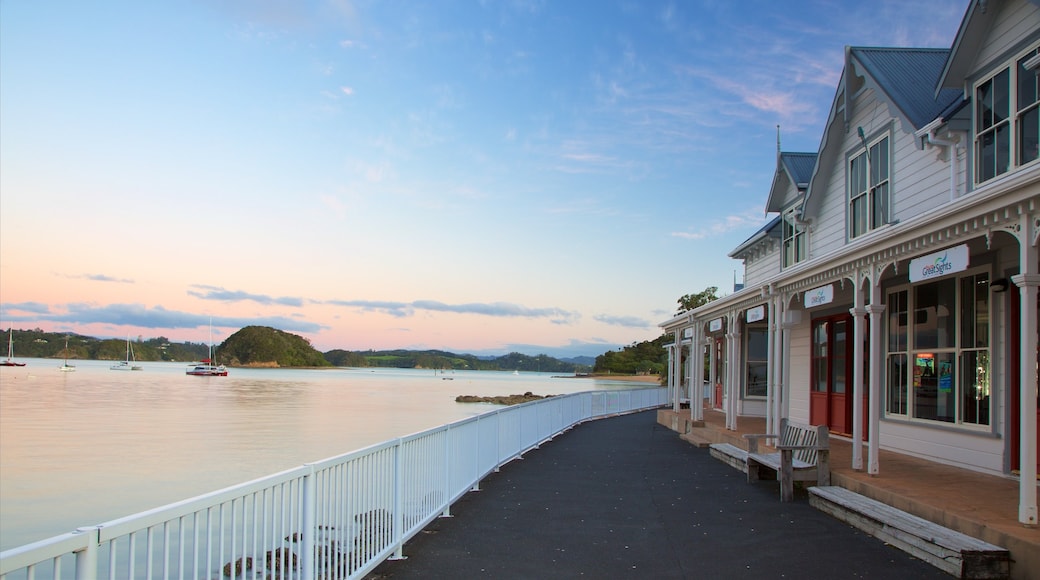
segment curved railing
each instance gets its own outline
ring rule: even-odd
[[[0,553],[0,580],[47,578],[207,579],[224,577],[265,579],[361,578],[387,558],[401,557],[403,544],[439,515],[448,515],[451,505],[496,469],[582,421],[667,405],[667,388],[653,388],[623,391],[595,391],[556,396],[501,409],[116,520],[89,527]]]

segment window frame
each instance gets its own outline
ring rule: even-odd
[[[984,265],[928,282],[895,285],[885,290],[886,315],[884,321],[885,371],[884,416],[925,425],[942,425],[979,432],[990,432],[998,418],[992,395],[993,351],[993,318],[995,306],[987,288],[993,274]],[[916,302],[919,288],[952,280],[956,289],[954,303],[948,306],[957,317],[951,320],[954,335],[954,345],[937,344],[928,346],[917,344],[920,336],[917,319],[921,308]],[[914,384],[915,365],[921,357],[936,360],[952,358],[953,416],[953,421],[921,416],[916,389],[924,386]],[[976,298],[979,284],[985,285],[986,309],[984,313],[977,309],[978,301],[967,304],[966,288],[973,279]],[[967,408],[965,397],[969,389],[985,392],[985,405],[979,399],[974,409]],[[964,368],[970,358],[977,367],[975,383],[968,384]],[[978,360],[984,360],[987,367],[978,371]],[[971,325],[964,317],[969,310],[973,317]],[[980,410],[985,407],[984,420]]]
[[[1029,48],[1018,52],[988,74],[972,83],[972,111],[973,181],[978,186],[1040,160],[1040,81],[1035,76],[1038,71],[1027,69],[1025,63],[1040,54],[1040,45],[1034,44]]]
[[[890,132],[886,130],[874,136],[848,155],[846,161],[846,230],[848,239],[853,240],[880,228],[891,221],[892,141]]]
[[[798,207],[794,206],[784,211],[781,218],[782,226],[782,268],[787,268],[804,261],[807,257],[807,229],[805,225],[797,222]]]

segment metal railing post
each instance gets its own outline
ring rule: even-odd
[[[76,533],[88,534],[87,540],[84,548],[80,551],[75,552],[75,576],[76,580],[96,580],[97,576],[97,549],[99,541],[99,527],[85,527],[83,528],[77,528]]]
[[[391,559],[396,560],[405,559],[403,552],[404,537],[403,496],[403,448],[402,441],[399,437],[394,448],[393,507],[393,542],[395,546],[394,554]]]
[[[301,577],[306,580],[314,580],[315,573],[316,497],[316,483],[314,470],[311,466],[309,473],[303,476],[302,487],[302,512],[301,516],[302,536],[301,552],[299,556],[302,560],[301,565]]]

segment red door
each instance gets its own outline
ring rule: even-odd
[[[853,321],[851,315],[843,314],[814,320],[812,326],[812,371],[810,401],[810,422],[815,425],[826,425],[833,432],[850,436],[853,429],[853,399],[852,395],[854,354]],[[867,390],[864,386],[864,425],[867,425]],[[865,385],[870,383],[864,368]],[[864,337],[870,336],[865,324]],[[869,343],[865,339],[863,349]],[[865,429],[864,436],[868,437]]]

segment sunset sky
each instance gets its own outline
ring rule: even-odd
[[[439,349],[478,354],[591,355],[660,335],[657,324],[674,314],[678,297],[713,285],[730,294],[741,264],[725,256],[769,219],[763,209],[775,167],[778,124],[783,150],[816,152],[842,67],[845,45],[950,47],[968,0],[656,1],[403,1],[189,0],[182,2],[7,2],[0,3],[0,326],[107,337],[141,336],[193,342],[220,341],[245,325],[266,325],[304,336],[318,349]]]

